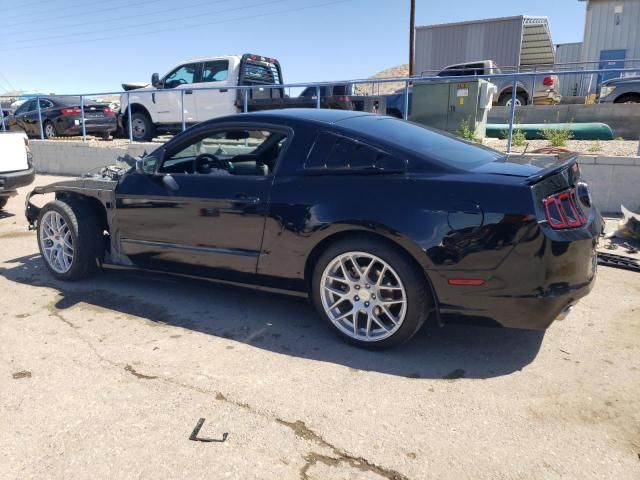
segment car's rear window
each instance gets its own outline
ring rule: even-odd
[[[462,140],[452,135],[413,123],[388,117],[368,116],[369,115],[349,118],[338,122],[340,126],[363,135],[371,136],[417,154],[421,157],[453,168],[468,170],[476,167],[502,158],[504,155],[494,150]]]

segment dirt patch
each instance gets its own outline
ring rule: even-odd
[[[24,371],[19,371],[12,374],[12,378],[15,379],[31,378],[32,376],[31,372],[30,371],[22,370]]]

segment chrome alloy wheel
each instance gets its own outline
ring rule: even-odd
[[[39,232],[39,239],[43,255],[48,264],[55,272],[63,274],[69,271],[73,262],[74,254],[73,240],[71,231],[63,216],[55,211],[48,211],[42,216]]]
[[[324,310],[331,321],[341,332],[358,341],[370,342],[383,340],[394,334],[400,327],[404,321],[407,309],[407,298],[405,289],[400,278],[390,265],[377,256],[364,252],[346,252],[333,259],[327,266],[322,275],[320,285],[321,290],[320,294]]]

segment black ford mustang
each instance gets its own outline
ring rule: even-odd
[[[29,196],[54,191],[57,198],[39,209],[27,200],[27,218],[32,226],[37,226],[39,247],[48,269],[59,279],[73,280],[92,274],[100,265],[157,270],[309,295],[321,315],[340,336],[357,345],[373,348],[391,347],[411,338],[429,317],[441,324],[457,317],[509,327],[543,329],[566,311],[593,286],[596,264],[595,245],[603,223],[573,157],[561,161],[510,159],[502,154],[417,125],[389,117],[343,111],[296,109],[236,115],[195,125],[142,159],[130,170],[37,187]]]

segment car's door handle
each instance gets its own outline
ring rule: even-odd
[[[201,208],[200,211],[200,215],[204,217],[218,217],[220,216],[220,212],[218,208]]]
[[[188,95],[192,94],[193,92],[193,90],[184,90],[184,93]]]
[[[259,197],[251,196],[249,196],[245,194],[239,194],[234,197],[234,202],[238,203],[255,204],[259,203],[260,200]]]
[[[228,92],[228,89],[220,89],[219,92],[222,93]]]

